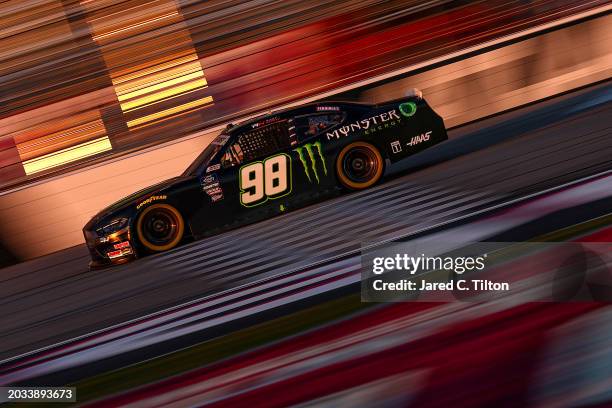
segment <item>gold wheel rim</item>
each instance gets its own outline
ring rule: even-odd
[[[174,248],[181,241],[184,231],[184,221],[179,211],[171,205],[165,204],[154,204],[144,210],[138,219],[137,226],[137,233],[140,243],[150,250],[157,252],[165,251]],[[152,223],[155,223],[156,219],[148,219],[156,212],[160,213],[160,218],[168,217],[167,218],[175,221],[176,225],[172,225],[172,238],[169,243],[161,244],[152,242],[150,229]],[[162,221],[162,223],[169,221]]]
[[[342,184],[347,187],[356,190],[365,189],[375,184],[382,176],[384,165],[384,161],[381,154],[375,146],[365,142],[354,142],[344,147],[341,151],[336,162],[336,171],[339,179]],[[357,148],[361,148],[361,151],[365,153],[366,149],[370,153],[375,165],[375,170],[368,177],[366,181],[361,182],[353,180],[346,174],[345,158],[348,153]]]

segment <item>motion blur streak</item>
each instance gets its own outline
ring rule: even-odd
[[[456,303],[446,304],[398,304],[386,305],[284,341],[109,399],[101,400],[92,406],[116,405],[135,407],[178,407],[195,405],[227,407],[263,404],[272,407],[289,405],[343,407],[363,406],[392,407],[401,401],[408,406],[496,406],[506,401],[523,406],[569,406],[603,406],[610,401],[609,376],[612,356],[609,344],[611,310],[605,303],[517,305],[507,299],[477,304]],[[522,204],[518,212],[534,215],[533,208],[554,208],[568,203],[567,194],[580,201],[583,187],[590,191],[589,183]],[[511,210],[478,221],[488,233],[521,219]],[[580,242],[594,242],[610,240],[610,228],[595,233],[583,234],[576,239]],[[446,231],[431,240],[444,241]],[[472,231],[474,224],[457,228]],[[594,188],[604,195],[606,189]]]
[[[376,83],[337,97],[374,102],[397,96],[416,85],[421,88],[436,110],[442,113],[447,125],[455,126],[497,113],[609,78],[612,74],[612,51],[608,45],[612,39],[612,16],[607,15],[547,33],[419,73],[394,79],[382,84]],[[214,135],[215,131],[202,131],[181,139],[114,159],[79,171],[75,171],[0,195],[0,241],[18,259],[28,259],[83,243],[82,227],[99,209],[135,191],[179,174]],[[219,100],[215,98],[214,106],[208,104],[206,109],[217,109]],[[55,108],[70,111],[71,105],[62,105]],[[86,106],[89,101],[79,101],[79,105]],[[110,96],[117,98],[113,90]],[[206,69],[208,79],[211,71]],[[26,217],[29,223],[21,222]]]
[[[261,405],[278,407],[304,403],[321,396],[327,396],[327,407],[353,407],[356,403],[348,398],[342,398],[341,391],[401,375],[407,377],[420,373],[421,381],[407,381],[412,387],[395,389],[380,401],[367,393],[357,406],[394,407],[394,399],[407,398],[416,407],[462,406],[499,406],[509,400],[523,407],[530,399],[542,401],[541,406],[566,406],[558,400],[567,397],[567,389],[556,387],[554,391],[564,397],[553,398],[530,391],[528,382],[523,379],[533,371],[554,369],[554,364],[539,365],[538,352],[565,339],[553,337],[556,328],[571,325],[580,320],[589,331],[604,334],[597,326],[610,311],[601,310],[602,305],[530,305],[506,310],[500,304],[487,304],[469,307],[453,305],[434,306],[424,311],[415,311],[411,305],[392,305],[371,316],[337,324],[342,328],[342,336],[338,336],[339,328],[325,328],[305,339],[299,338],[229,361],[137,391],[124,397],[94,405],[118,404],[131,407],[177,407],[194,406],[236,407]],[[573,398],[585,405],[584,400],[602,404],[606,399],[605,380],[599,384],[599,389],[574,389]],[[589,355],[587,369],[596,368],[595,356]],[[605,345],[596,337],[593,345],[600,347]],[[468,332],[479,332],[478,337],[462,335]],[[575,346],[590,343],[574,341]],[[587,354],[589,349],[581,348]]]
[[[584,300],[573,304],[523,303],[514,298],[482,303],[363,304],[358,300],[362,245],[404,240],[443,249],[467,241],[610,242],[612,238],[612,49],[610,1],[431,1],[215,0],[210,1],[130,0],[28,0],[1,2],[0,63],[0,169],[0,239],[18,260],[39,257],[0,270],[0,385],[76,385],[79,403],[106,406],[317,406],[338,407],[607,406],[611,400],[610,304]],[[81,226],[95,211],[133,191],[180,172],[229,119],[324,96],[376,101],[390,98],[418,85],[451,127],[450,140],[393,170],[406,172],[372,188],[202,240],[115,269],[87,272]],[[520,284],[537,284],[539,276],[526,269],[512,277]]]
[[[195,108],[200,108],[212,102],[213,97],[203,95],[203,90],[208,86],[189,32],[178,9],[178,4],[173,0],[158,0],[135,5],[129,8],[117,1],[95,2],[86,3],[87,20],[93,32],[93,39],[98,45],[114,87],[116,95],[128,128],[150,124],[170,116],[188,112]],[[165,43],[172,44],[172,52],[160,53],[159,45]],[[172,26],[171,32],[165,29]]]
[[[363,242],[379,243],[404,237],[428,243],[474,241],[511,233],[504,238],[511,241],[532,238],[534,231],[558,229],[583,217],[590,219],[610,212],[610,102],[571,111],[610,93],[610,85],[602,85],[483,121],[463,129],[451,130],[451,140],[431,153],[436,164],[359,193],[348,195],[267,221],[192,243],[174,251],[113,270],[84,273],[86,254],[82,246],[2,270],[0,296],[5,315],[0,317],[2,352],[0,358],[5,359],[40,348],[45,350],[5,362],[2,367],[2,381],[17,381],[42,375],[45,381],[59,381],[62,369],[69,368],[78,375],[98,373],[97,358],[108,357],[121,366],[136,362],[152,345],[160,354],[188,346],[193,336],[219,335],[229,323],[231,330],[248,325],[249,319],[261,320],[264,313],[276,314],[285,307],[298,307],[311,298],[336,296],[334,292],[359,281],[359,251]],[[68,343],[46,348],[68,339]],[[285,327],[279,323],[270,331]],[[578,215],[559,217],[576,211]],[[158,313],[175,304],[180,306]]]
[[[14,362],[7,361],[0,369],[0,385],[15,382],[119,355],[203,330],[209,330],[220,325],[287,304],[299,299],[311,297],[359,282],[360,274],[360,260],[358,256],[352,255],[318,267],[306,266],[289,274],[278,274],[271,279],[266,279],[212,296],[191,304],[165,311],[57,347]],[[528,222],[533,222],[555,212],[610,197],[609,191],[612,184],[612,176],[608,175],[567,186],[560,191],[555,191],[550,194],[524,201],[510,210],[491,214],[478,221],[420,238],[415,238],[413,242],[426,242],[441,252],[453,249],[448,243],[460,242],[458,237],[471,241],[483,240]],[[376,331],[370,328],[368,336],[377,337]],[[214,275],[214,267],[209,265],[204,268]],[[505,307],[515,304],[505,299]],[[224,266],[225,270],[232,268],[229,264]],[[187,265],[184,259],[180,266]],[[462,309],[467,306],[454,306]],[[304,253],[304,249],[296,252]]]
[[[534,102],[558,93],[611,78],[612,74],[612,51],[609,45],[612,41],[612,16],[608,16],[586,23],[566,28],[557,32],[539,36],[450,64],[365,90],[360,95],[360,99],[373,102],[402,96],[402,90],[413,86],[423,90],[428,100],[444,118],[446,126],[453,127],[522,105]]]
[[[567,0],[504,1],[496,0],[470,2],[439,0],[423,3],[415,0],[367,1],[344,0],[272,1],[247,2],[239,1],[112,0],[94,1],[52,0],[36,1],[11,0],[0,5],[4,28],[0,33],[0,85],[4,91],[0,99],[0,186],[6,187],[18,185],[88,163],[156,144],[186,136],[237,117],[251,114],[405,67],[529,28],[605,7],[606,0],[592,0],[579,3]],[[18,145],[28,141],[44,145],[36,157],[49,154],[99,138],[98,134],[81,133],[79,138],[69,136],[91,121],[82,116],[100,116],[112,149],[81,149],[79,154],[59,155],[40,166],[25,166]],[[53,134],[62,138],[62,146],[47,141]],[[83,96],[86,104],[77,102]]]
[[[24,168],[27,174],[30,174],[57,166],[62,165],[60,164],[71,162],[82,158],[109,150],[112,148],[109,140],[106,136],[102,138],[90,141],[46,155],[37,157],[37,158],[23,162]]]

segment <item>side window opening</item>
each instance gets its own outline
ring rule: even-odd
[[[287,119],[269,124],[259,125],[254,123],[254,128],[239,136],[237,141],[227,149],[222,159],[222,164],[224,168],[230,167],[271,155],[287,148],[291,145],[289,136],[288,123]]]
[[[224,168],[228,168],[239,164],[244,161],[244,155],[240,146],[237,142],[229,146],[222,158],[221,163]]]
[[[297,131],[298,138],[300,142],[338,125],[344,120],[344,114],[340,112],[336,113],[314,114],[300,116],[295,118],[295,124]]]

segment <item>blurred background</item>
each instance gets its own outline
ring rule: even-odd
[[[0,295],[3,313],[0,355],[0,383],[78,384],[85,399],[104,406],[131,403],[142,406],[245,405],[389,406],[406,405],[603,406],[612,399],[609,309],[605,303],[495,305],[439,304],[368,305],[359,303],[357,253],[362,242],[420,239],[609,242],[612,140],[610,136],[612,56],[612,6],[609,1],[529,0],[504,1],[318,0],[128,0],[8,0],[0,3],[0,267]],[[417,157],[407,166],[412,172],[364,194],[357,194],[211,239],[111,272],[89,273],[81,228],[100,209],[134,191],[179,174],[227,123],[244,120],[265,112],[319,100],[353,100],[375,103],[397,98],[416,86],[445,121],[451,140],[437,149]],[[297,235],[293,241],[275,237],[279,230]]]
[[[420,87],[450,128],[610,77],[610,20],[606,16],[546,34],[544,30],[601,12],[606,1],[435,1],[429,2],[391,1],[229,1],[10,1],[0,4],[3,26],[0,38],[0,190],[0,232],[3,250],[21,261],[83,243],[81,228],[99,209],[140,188],[179,174],[223,125],[267,110],[321,98],[350,99],[374,102],[397,97],[412,87]],[[499,44],[516,38],[524,39],[517,44]],[[527,39],[530,30],[541,34]]]

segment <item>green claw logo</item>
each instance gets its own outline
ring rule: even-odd
[[[301,162],[304,168],[305,174],[309,181],[312,182],[309,168],[304,151],[307,154],[310,161],[310,167],[318,184],[320,182],[319,175],[317,169],[317,156],[321,161],[323,170],[325,177],[327,174],[327,170],[325,160],[322,151],[321,141],[317,141],[316,143],[311,144],[309,143],[295,149],[294,150],[298,155]],[[316,146],[317,154],[315,156],[314,148]]]
[[[417,105],[413,102],[407,102],[399,105],[399,110],[402,115],[406,117],[410,117],[414,115],[415,114],[417,109]]]

